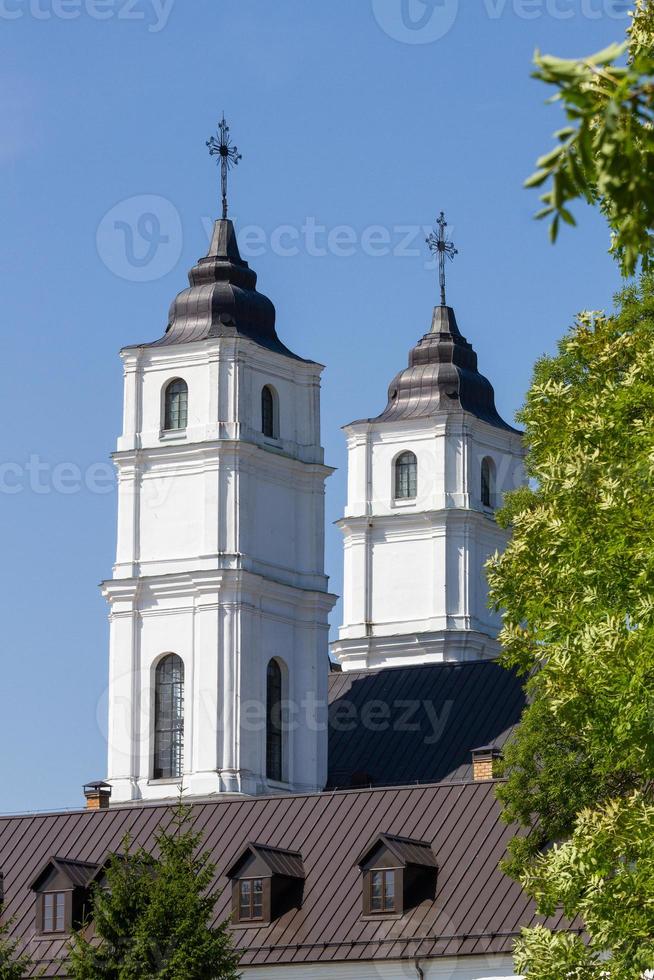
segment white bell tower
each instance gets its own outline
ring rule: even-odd
[[[210,250],[189,273],[190,286],[173,301],[167,332],[160,341],[124,349],[124,427],[115,456],[119,486],[117,555],[113,579],[103,585],[110,608],[109,763],[112,803],[176,796],[180,782],[189,796],[322,790],[327,775],[325,710],[328,669],[328,615],[334,603],[324,571],[324,483],[331,470],[324,465],[320,437],[320,365],[293,355],[276,336],[274,306],[256,290],[256,275],[240,257],[232,222],[225,219],[216,221]]]
[[[524,482],[522,434],[504,422],[496,411],[492,386],[477,370],[477,356],[459,331],[453,309],[445,305],[435,307],[431,329],[410,352],[409,366],[390,383],[388,405],[380,416],[346,425],[348,452],[348,502],[340,527],[344,535],[344,621],[332,651],[345,670],[497,657],[499,617],[488,608],[488,590],[483,566],[490,555],[505,545],[506,535],[493,518],[504,493]]]

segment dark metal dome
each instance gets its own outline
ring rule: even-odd
[[[431,329],[409,353],[409,366],[396,376],[389,387],[389,399],[385,410],[372,421],[392,421],[426,417],[442,412],[464,410],[494,426],[511,431],[518,431],[504,421],[496,411],[493,386],[478,370],[476,354],[471,344],[460,334],[453,309],[447,306],[437,306],[434,310]]]
[[[220,219],[215,222],[211,244],[207,255],[199,260],[189,273],[189,287],[180,292],[170,307],[169,322],[165,335],[150,346],[163,346],[188,343],[220,337],[243,336],[268,349],[299,359],[278,338],[275,327],[276,312],[273,303],[264,295],[256,290],[257,275],[240,256],[234,226],[230,219]]]

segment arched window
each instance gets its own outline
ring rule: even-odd
[[[153,778],[158,779],[172,779],[181,778],[182,774],[184,730],[184,666],[180,657],[174,654],[168,654],[157,665],[155,673],[155,729]]]
[[[267,385],[262,388],[261,399],[262,431],[265,437],[273,438],[277,438],[276,412],[275,395],[272,388]]]
[[[395,461],[395,486],[394,491],[395,499],[411,499],[417,497],[417,458],[413,452],[408,451],[401,454]]]
[[[164,430],[178,430],[186,428],[188,419],[188,388],[186,382],[178,378],[170,382],[166,387],[164,399]]]
[[[277,660],[271,658],[267,670],[266,725],[266,774],[268,779],[279,782],[283,780],[283,742],[282,701],[283,685],[282,670]]]
[[[495,491],[494,484],[494,465],[492,459],[487,457],[482,460],[481,469],[481,499],[482,505],[489,508],[493,506],[493,500]]]

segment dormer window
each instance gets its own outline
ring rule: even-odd
[[[304,872],[301,855],[297,852],[250,843],[226,875],[232,881],[233,903],[233,921],[235,925],[268,925],[291,910],[301,907],[304,882]]]
[[[86,920],[90,907],[90,887],[99,870],[98,865],[55,857],[50,860],[30,886],[37,896],[37,932],[44,935],[50,935],[68,933],[80,928]]]
[[[437,866],[431,847],[425,842],[385,834],[381,834],[370,843],[357,862],[362,872],[362,902],[363,914],[367,916],[397,916],[427,900],[433,900],[435,894]]]
[[[370,913],[387,912],[396,912],[395,899],[395,882],[396,870],[377,870],[368,872],[369,900]]]
[[[252,879],[243,879],[238,882],[239,906],[238,918],[240,922],[249,921],[263,920],[263,907],[264,881],[261,877]]]
[[[66,919],[65,914],[66,892],[52,892],[41,895],[42,909],[42,932],[47,933],[64,932]]]

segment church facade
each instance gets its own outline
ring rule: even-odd
[[[126,835],[147,848],[182,786],[217,868],[217,920],[230,914],[245,977],[354,978],[436,977],[475,980],[512,976],[511,947],[522,926],[536,921],[529,900],[497,868],[512,832],[501,822],[494,794],[493,763],[524,707],[520,682],[497,664],[499,618],[489,610],[483,563],[506,539],[493,514],[504,493],[524,481],[522,436],[497,414],[492,386],[478,371],[476,354],[460,331],[453,309],[442,302],[390,387],[382,414],[347,425],[348,501],[342,521],[345,569],[343,621],[329,656],[328,620],[335,601],[324,570],[324,493],[329,474],[320,441],[320,365],[295,355],[278,338],[273,303],[257,290],[257,276],[239,254],[234,226],[226,217],[216,222],[209,251],[189,272],[189,286],[174,299],[163,338],[123,350],[124,420],[114,459],[118,473],[117,555],[112,578],[103,585],[110,617],[109,752],[106,780],[86,786],[88,806],[82,811],[0,819],[0,884],[12,929],[47,976],[66,976],[66,946],[97,871]]]

